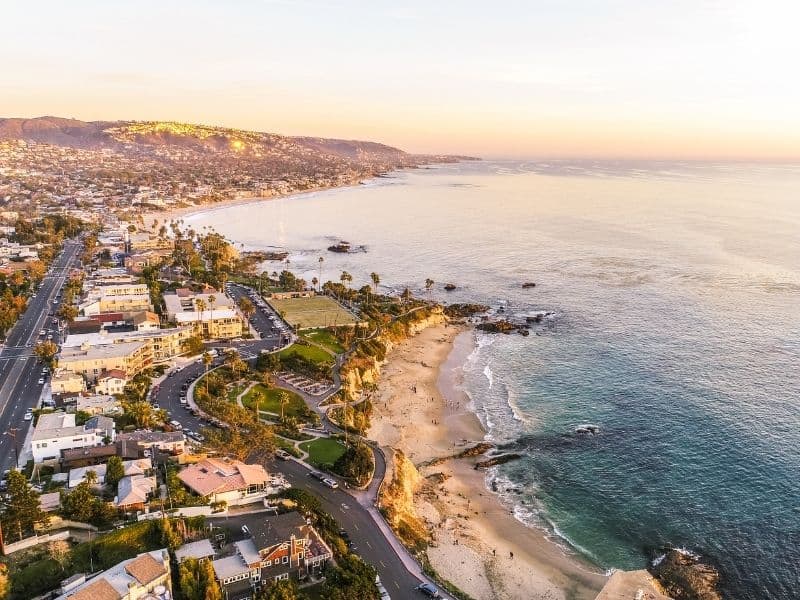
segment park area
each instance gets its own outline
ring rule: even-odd
[[[327,296],[305,297],[281,299],[268,299],[269,304],[291,325],[300,329],[323,328],[357,324],[358,320],[355,315]]]
[[[283,406],[284,417],[302,419],[306,417],[310,411],[305,402],[298,394],[289,390],[272,388],[267,388],[262,384],[257,384],[251,388],[242,398],[242,403],[246,408],[254,409],[256,400],[258,400],[258,407],[260,411],[267,412],[277,415],[281,415],[281,395],[285,398],[286,402]]]
[[[317,438],[315,440],[304,442],[299,445],[300,449],[308,453],[308,462],[317,467],[334,464],[338,458],[344,454],[345,450],[345,446],[337,440],[332,438]]]

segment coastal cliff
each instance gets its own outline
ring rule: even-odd
[[[387,328],[371,340],[372,352],[356,352],[344,363],[341,370],[342,388],[350,398],[356,398],[363,390],[374,389],[379,379],[382,365],[385,364],[387,354],[399,343],[417,334],[427,328],[444,323],[448,320],[440,306],[424,311],[417,311],[399,327],[396,321],[391,328]]]

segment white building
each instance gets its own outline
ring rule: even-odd
[[[59,459],[62,450],[81,448],[103,445],[105,439],[113,442],[115,438],[114,423],[113,419],[101,416],[97,416],[90,419],[82,426],[76,426],[75,421],[76,415],[71,413],[51,413],[40,416],[34,429],[31,441],[31,449],[35,463]]]

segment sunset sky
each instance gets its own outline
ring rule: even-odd
[[[410,151],[466,153],[487,157],[640,157],[800,159],[800,79],[798,75],[800,2],[749,0],[643,2],[639,0],[420,1],[272,0],[2,1],[3,28],[0,44],[0,117],[54,115],[90,120],[133,119],[179,120],[293,134],[370,139],[396,145]]]

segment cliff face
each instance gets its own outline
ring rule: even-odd
[[[422,550],[428,542],[428,533],[425,524],[416,514],[414,507],[414,495],[422,480],[421,476],[411,461],[400,450],[395,450],[393,456],[393,470],[391,480],[384,484],[379,499],[379,506],[393,530],[407,547]]]
[[[370,358],[359,357],[348,361],[342,371],[342,388],[352,397],[356,397],[364,387],[371,387],[377,384],[381,367],[385,362]],[[429,327],[444,323],[447,319],[441,309],[436,309],[433,313],[409,324],[405,334],[385,334],[378,336],[377,340],[385,346],[387,354],[399,343]]]

